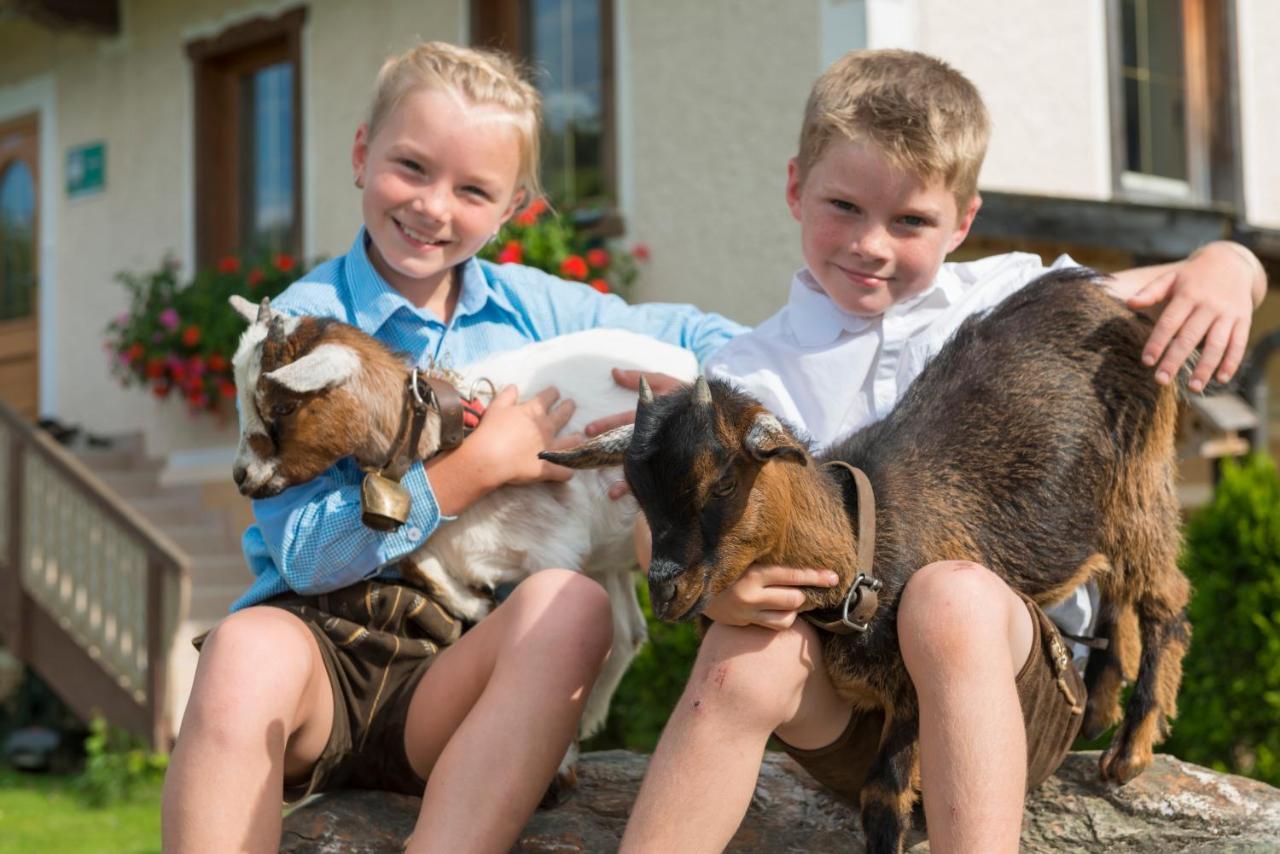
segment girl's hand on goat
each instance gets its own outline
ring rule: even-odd
[[[808,609],[808,598],[801,587],[833,587],[840,583],[838,575],[830,570],[807,569],[756,564],[752,566],[728,588],[712,598],[703,612],[716,622],[734,626],[756,625],[778,631],[789,628],[801,612]]]
[[[633,391],[638,391],[639,380],[643,375],[655,395],[667,394],[684,384],[679,379],[662,373],[614,368],[612,372],[613,379],[618,385]],[[632,409],[600,418],[586,425],[585,432],[587,436],[595,436],[634,421],[635,411]]]
[[[572,416],[576,406],[572,400],[560,400],[559,391],[553,387],[546,388],[522,403],[518,402],[517,388],[507,385],[494,398],[479,425],[458,450],[465,452],[475,477],[493,488],[507,484],[524,484],[542,481],[566,481],[573,475],[573,470],[538,459],[538,453],[545,450],[559,450],[582,442],[582,436],[556,437]]]
[[[1143,353],[1144,364],[1155,367],[1157,383],[1168,384],[1197,347],[1202,352],[1188,383],[1189,390],[1201,392],[1212,377],[1223,383],[1232,377],[1243,359],[1254,309],[1266,287],[1265,271],[1254,255],[1241,245],[1223,240],[1205,245],[1182,262],[1152,269],[1156,274],[1125,300],[1130,308],[1142,310],[1164,303]],[[1118,280],[1141,271],[1117,274]]]

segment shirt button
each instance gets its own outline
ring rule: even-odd
[[[418,542],[422,536],[421,530],[417,526],[413,527],[409,527],[405,532],[406,536],[410,542]]]

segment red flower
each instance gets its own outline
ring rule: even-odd
[[[150,379],[158,379],[164,376],[165,372],[165,363],[160,358],[154,358],[148,361],[145,370],[146,377]]]
[[[164,398],[168,396],[170,389],[169,383],[161,382],[152,383],[151,390],[153,395],[159,398]]]
[[[518,241],[512,240],[506,243],[497,257],[498,263],[513,263],[518,264],[522,262],[523,258],[523,249],[521,245]]]
[[[255,287],[262,283],[265,277],[261,269],[255,268],[250,271],[247,277],[247,281],[250,287]]]
[[[603,270],[607,267],[610,261],[610,255],[604,248],[594,248],[589,250],[585,253],[585,257],[588,263],[594,268]]]
[[[209,355],[207,362],[207,366],[210,371],[214,373],[224,373],[229,366],[227,360],[220,353],[214,353]]]
[[[602,278],[596,278],[589,281],[589,286],[602,293],[606,294],[610,292],[610,288],[608,282]]]
[[[180,383],[187,377],[187,369],[186,365],[179,361],[168,363],[168,370],[170,375],[175,382]]]
[[[199,327],[194,325],[189,325],[183,331],[181,337],[182,344],[188,347],[194,347],[199,343],[201,336],[201,331]]]
[[[544,198],[538,197],[531,202],[523,211],[516,216],[516,224],[525,227],[533,226],[540,216],[548,209],[548,205]]]
[[[650,250],[646,243],[635,243],[631,249],[631,253],[637,261],[644,262],[648,261],[650,257]]]
[[[239,258],[234,256],[225,256],[218,261],[217,266],[218,272],[225,274],[233,274],[241,271],[241,262]]]
[[[282,272],[290,272],[296,265],[296,261],[292,255],[285,253],[280,253],[275,256],[274,263],[277,269]]]
[[[570,255],[561,262],[559,272],[563,277],[580,281],[585,280],[589,271],[586,261],[580,255]]]
[[[139,359],[144,355],[145,349],[141,343],[135,341],[126,351],[126,356],[129,362],[137,361]]]
[[[235,398],[236,394],[236,388],[233,382],[226,379],[221,379],[218,386],[219,392],[222,398],[229,399]]]

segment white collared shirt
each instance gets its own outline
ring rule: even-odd
[[[770,410],[809,435],[814,451],[885,417],[929,361],[967,317],[988,310],[1045,272],[1077,266],[1066,254],[1046,268],[1036,254],[1010,253],[971,262],[944,264],[928,290],[891,307],[880,316],[868,318],[848,314],[835,305],[805,267],[794,275],[787,305],[752,331],[733,339],[706,362],[706,373],[731,381],[762,401]],[[1091,628],[1097,596],[1090,583],[1047,612],[1063,630],[1082,635]],[[1075,648],[1078,661],[1089,650],[1078,643]]]

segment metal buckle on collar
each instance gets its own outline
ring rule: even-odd
[[[869,626],[868,622],[857,622],[849,618],[849,613],[862,601],[862,588],[866,587],[873,592],[878,592],[883,586],[881,579],[869,578],[863,573],[859,573],[855,579],[843,603],[840,620],[841,623],[858,632],[865,632]]]
[[[411,389],[415,408],[420,411],[424,410],[430,405],[435,403],[435,397],[434,390],[428,385],[426,389],[427,393],[426,399],[424,399],[421,393],[419,383],[419,369],[415,366],[412,370],[409,384]]]

